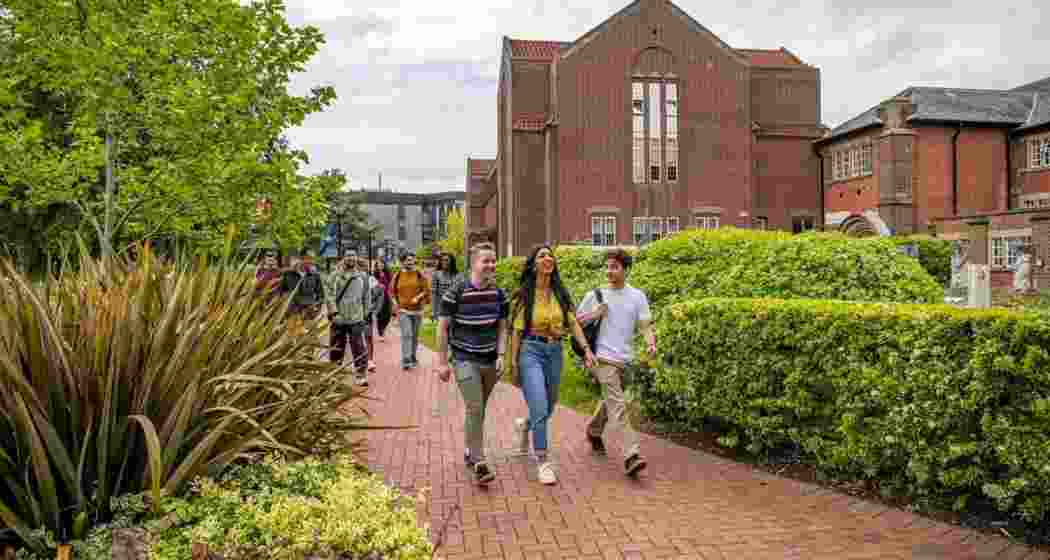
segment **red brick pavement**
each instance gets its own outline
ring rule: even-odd
[[[1049,559],[1050,555],[978,533],[755,470],[749,467],[643,434],[642,445],[650,466],[637,481],[622,475],[618,436],[608,437],[609,458],[594,457],[583,437],[586,416],[562,407],[555,415],[552,448],[559,474],[559,484],[547,488],[536,481],[535,466],[509,452],[513,417],[525,415],[525,406],[519,391],[506,383],[498,386],[490,404],[487,422],[489,457],[498,478],[486,489],[476,487],[463,463],[463,407],[454,383],[442,384],[430,370],[433,354],[421,347],[419,369],[405,373],[399,366],[398,330],[390,329],[385,343],[376,343],[377,373],[372,375],[370,393],[379,400],[370,405],[376,424],[418,425],[416,429],[371,433],[367,462],[391,484],[412,495],[427,492],[420,508],[421,521],[430,524],[432,539],[445,532],[437,555],[453,560],[654,559],[658,558],[713,559]]]

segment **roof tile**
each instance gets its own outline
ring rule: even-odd
[[[513,58],[541,61],[551,61],[565,47],[572,44],[558,41],[544,41],[524,40],[510,39],[511,54]]]
[[[547,121],[547,115],[543,113],[519,113],[514,116],[513,127],[514,130],[539,131],[544,129]]]
[[[802,63],[793,55],[784,49],[734,49],[737,53],[747,57],[750,63],[755,66],[778,67],[793,67],[802,66]]]

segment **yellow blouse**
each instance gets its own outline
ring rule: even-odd
[[[549,333],[555,337],[570,333],[564,333],[563,313],[557,298],[552,294],[548,300],[538,296],[534,304],[530,332],[535,333]],[[523,305],[516,311],[513,328],[518,331],[524,331],[525,315],[525,309]],[[576,321],[575,314],[570,311],[569,318],[570,329]]]

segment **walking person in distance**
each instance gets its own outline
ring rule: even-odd
[[[623,430],[623,452],[625,473],[629,476],[636,476],[648,465],[641,455],[638,435],[631,425],[625,397],[625,373],[633,367],[634,357],[633,341],[637,331],[643,332],[649,355],[656,353],[656,344],[651,322],[652,318],[647,298],[644,292],[626,283],[626,276],[632,264],[632,257],[621,249],[612,249],[605,254],[608,286],[588,293],[579,306],[577,320],[584,325],[600,320],[595,352],[598,363],[593,371],[602,388],[603,397],[587,428],[587,436],[593,450],[601,455],[605,453],[603,433],[610,422]],[[597,290],[601,290],[601,301],[596,295]]]
[[[431,296],[432,308],[431,313],[432,319],[438,320],[440,303],[444,292],[450,288],[457,276],[457,267],[455,257],[449,253],[442,253],[439,257],[438,264],[431,276],[431,281],[432,291]]]
[[[368,318],[372,305],[372,292],[370,284],[370,275],[359,267],[356,251],[348,250],[334,272],[328,275],[328,285],[325,291],[329,316],[331,322],[330,341],[330,358],[332,362],[342,363],[347,344],[349,344],[352,356],[355,381],[363,386],[368,386],[366,366],[369,358],[367,339]]]
[[[484,446],[484,428],[487,404],[501,373],[506,344],[505,324],[509,314],[509,301],[504,291],[495,285],[496,253],[491,243],[481,243],[470,248],[471,274],[458,277],[434,305],[439,309],[437,338],[438,352],[437,373],[442,381],[447,382],[453,370],[465,404],[466,463],[472,470],[478,484],[488,484],[496,477],[486,462]]]
[[[416,257],[411,254],[406,254],[401,257],[401,269],[395,274],[391,282],[391,292],[393,296],[394,308],[394,313],[399,316],[399,324],[401,332],[401,351],[402,355],[401,364],[404,371],[418,367],[417,352],[419,341],[419,332],[423,315],[423,310],[430,294],[430,287],[426,276],[416,268]]]
[[[534,249],[525,264],[514,299],[513,317],[512,366],[518,368],[520,381],[529,412],[528,422],[517,419],[515,426],[517,444],[522,451],[527,451],[529,432],[533,437],[533,449],[538,465],[538,479],[545,484],[553,484],[558,480],[553,466],[548,459],[548,424],[557,404],[563,361],[563,341],[565,336],[574,336],[585,352],[585,363],[588,368],[594,366],[595,358],[577,321],[571,298],[559,275],[555,255],[551,247],[544,245]]]

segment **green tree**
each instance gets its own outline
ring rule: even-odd
[[[446,218],[446,230],[445,235],[439,242],[442,251],[456,256],[462,262],[465,255],[465,221],[464,216],[461,210],[455,209],[448,214]]]
[[[0,70],[0,202],[24,208],[73,207],[97,237],[101,252],[109,256],[121,241],[162,236],[180,238],[205,247],[218,247],[231,224],[246,234],[255,220],[256,201],[263,198],[272,202],[272,227],[281,237],[324,222],[329,180],[299,176],[298,169],[307,156],[284,141],[281,133],[331,104],[336,97],[332,87],[317,87],[302,97],[288,92],[289,76],[301,70],[325,40],[315,27],[292,28],[286,20],[282,0],[256,0],[245,6],[235,0],[4,0],[0,18],[0,47],[5,55]]]

